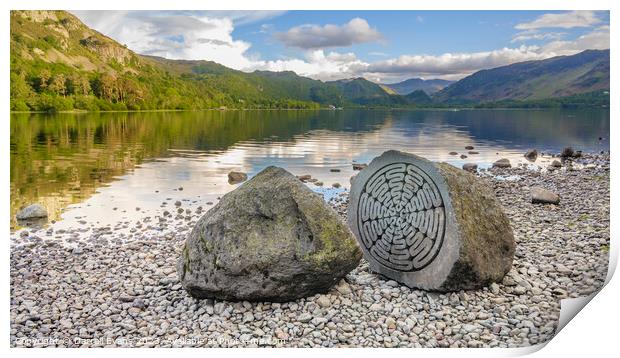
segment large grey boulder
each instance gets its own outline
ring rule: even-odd
[[[268,167],[233,191],[223,196],[219,203],[207,212],[198,222],[187,238],[178,265],[178,270],[183,287],[194,297],[233,300],[266,301],[288,301],[326,291],[357,266],[362,255],[351,232],[335,211],[325,203],[322,197],[312,191],[297,178],[282,168]]]
[[[396,151],[389,151],[376,158],[352,180],[348,221],[372,270],[408,286],[429,290],[448,291],[479,288],[501,280],[511,267],[515,250],[515,243],[510,223],[492,189],[472,174],[445,163],[433,163],[421,157]]]
[[[20,220],[39,219],[48,217],[48,212],[46,208],[40,204],[32,204],[20,210],[16,215],[16,219]]]

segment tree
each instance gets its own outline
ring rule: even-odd
[[[19,98],[20,99],[25,99],[30,98],[32,94],[32,90],[29,84],[26,81],[23,73],[10,72],[10,97],[15,99]]]
[[[105,73],[98,76],[93,82],[93,90],[95,93],[95,95],[105,100],[110,101],[116,102],[118,99],[117,79],[116,76],[106,73]]]
[[[137,105],[137,103],[143,100],[144,94],[137,82],[130,78],[121,78],[118,82],[118,86],[119,100],[126,103],[130,108],[135,108]]]
[[[51,73],[48,69],[44,69],[39,72],[39,74],[34,79],[34,86],[37,92],[42,92],[46,89],[47,89],[49,81],[51,77]]]
[[[52,79],[48,86],[49,90],[64,97],[66,96],[66,79],[65,75],[61,74],[56,74]]]
[[[90,93],[91,89],[90,83],[88,79],[81,75],[76,73],[72,75],[67,79],[66,84],[68,94],[77,95],[87,95]]]

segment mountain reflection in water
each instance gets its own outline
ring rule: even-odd
[[[435,161],[446,161],[459,167],[466,162],[474,162],[483,168],[501,157],[523,162],[523,152],[530,147],[545,152],[557,152],[567,145],[586,152],[609,150],[609,110],[478,110],[444,111],[344,110],[340,111],[221,111],[64,114],[11,114],[10,151],[11,228],[20,228],[13,218],[19,208],[34,202],[43,203],[50,212],[50,220],[64,219],[68,225],[85,216],[102,223],[135,218],[156,213],[166,198],[201,203],[213,200],[236,187],[227,183],[227,173],[232,170],[247,172],[250,177],[269,165],[282,166],[296,175],[310,174],[330,187],[335,181],[348,188],[353,162],[366,163],[386,150],[395,149],[414,153]],[[474,145],[477,154],[470,154],[463,148]],[[469,155],[466,159],[459,158],[461,154]]]

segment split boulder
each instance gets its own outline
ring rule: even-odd
[[[427,290],[450,291],[479,288],[502,280],[511,267],[515,250],[514,236],[509,220],[490,186],[472,174],[445,163],[434,163],[416,155],[395,151],[388,151],[375,159],[353,179],[348,210],[348,221],[372,270],[408,286]]]

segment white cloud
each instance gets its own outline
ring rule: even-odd
[[[610,48],[610,39],[609,26],[601,26],[593,31],[585,34],[572,41],[553,41],[546,44],[541,47],[541,52],[555,56],[560,55],[569,55],[589,49],[597,49],[601,50]]]
[[[601,26],[571,41],[563,40],[552,41],[539,46],[528,46],[522,45],[516,48],[505,48],[491,51],[468,53],[446,53],[438,56],[426,55],[404,55],[397,58],[380,61],[369,64],[363,69],[363,75],[370,78],[382,75],[386,80],[398,80],[415,77],[439,78],[453,80],[457,80],[479,70],[493,68],[519,62],[533,60],[539,60],[562,55],[572,55],[588,49],[610,49],[610,41],[609,26]]]
[[[554,14],[545,14],[530,22],[522,23],[516,25],[515,28],[519,30],[529,30],[545,28],[562,28],[591,27],[598,24],[602,21],[594,11],[571,11],[569,12]]]
[[[246,55],[246,51],[250,48],[251,44],[247,42],[233,39],[234,22],[233,18],[205,16],[203,12],[175,12],[135,11],[75,11],[74,13],[90,26],[128,46],[132,50],[142,54],[158,56],[174,59],[204,59],[221,63],[236,69],[241,69],[252,65],[253,61]],[[249,20],[238,14],[237,19]]]
[[[352,52],[346,53],[330,52],[326,54],[323,50],[315,50],[307,52],[305,59],[289,59],[270,61],[257,61],[252,68],[246,70],[252,70],[256,69],[274,71],[293,71],[300,75],[323,80],[333,80],[358,76],[360,68],[364,68],[368,64],[358,59],[356,55]]]
[[[276,33],[276,38],[285,44],[286,46],[304,49],[314,49],[334,47],[344,47],[359,43],[378,41],[382,38],[378,30],[371,27],[365,19],[359,18],[354,18],[347,23],[340,26],[339,25],[327,24],[323,26],[306,24],[292,28],[285,32]]]
[[[538,52],[538,46],[522,46],[518,48],[505,48],[492,51],[469,53],[447,53],[440,55],[404,55],[397,58],[377,62],[370,64],[365,68],[363,72],[376,76],[381,74],[392,79],[411,77],[419,77],[452,79],[459,78],[476,71],[500,66],[521,61],[545,58],[545,54]]]
[[[520,42],[525,42],[531,40],[556,40],[562,38],[568,34],[564,32],[552,32],[540,33],[536,31],[524,31],[518,33],[514,35],[513,40],[512,38],[511,43]]]
[[[536,46],[506,47],[498,50],[464,53],[447,53],[436,55],[404,55],[394,58],[387,58],[376,61],[364,61],[352,52],[328,52],[323,48],[313,48],[320,43],[327,47],[379,38],[380,34],[363,19],[355,19],[341,26],[331,25],[317,26],[309,31],[324,34],[317,39],[303,37],[299,44],[308,47],[299,58],[284,58],[276,60],[261,60],[258,54],[250,55],[251,43],[233,38],[236,20],[230,17],[213,17],[211,13],[197,12],[176,13],[172,12],[132,11],[78,11],[74,12],[90,26],[124,44],[138,53],[155,55],[175,59],[211,60],[232,68],[245,71],[263,70],[280,71],[294,71],[300,75],[323,80],[330,80],[363,76],[374,81],[394,82],[414,77],[437,78],[456,80],[482,69],[487,69],[522,61],[542,59],[560,55],[569,55],[588,49],[609,49],[609,25],[602,25],[571,41],[559,39],[562,33],[541,33],[536,30],[526,30],[515,35],[513,42],[527,40],[526,38],[550,41]],[[387,57],[383,53],[375,52],[368,55]],[[271,28],[267,24],[260,29],[267,31]]]

